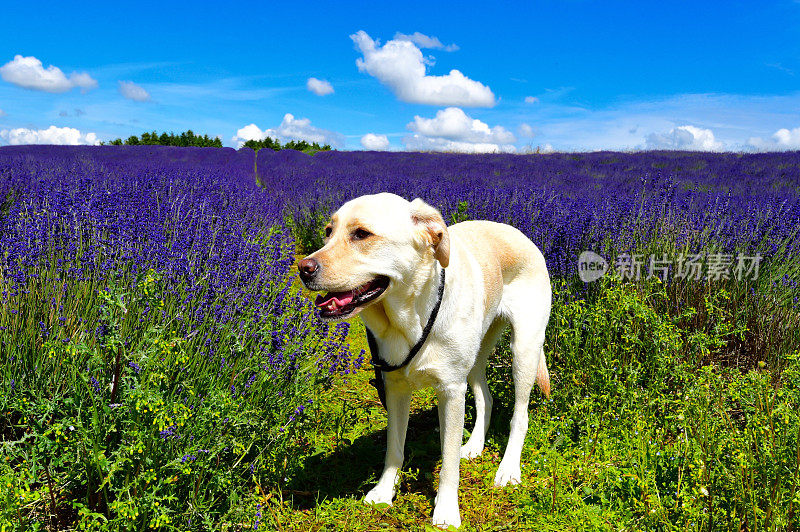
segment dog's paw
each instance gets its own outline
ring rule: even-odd
[[[432,524],[437,527],[444,529],[451,527],[459,528],[461,524],[460,515],[457,500],[437,502],[432,517]]]
[[[484,447],[483,444],[473,443],[472,437],[468,442],[461,447],[460,454],[461,459],[465,459],[470,460],[477,457],[481,455]]]
[[[507,485],[516,485],[521,483],[521,472],[519,464],[511,466],[501,462],[495,477],[494,484],[497,487],[503,487]]]
[[[374,505],[392,505],[392,500],[394,495],[393,490],[382,489],[380,486],[377,486],[368,492],[364,499],[364,503]]]

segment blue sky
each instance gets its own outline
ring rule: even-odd
[[[800,1],[757,2],[603,2],[567,1],[512,3],[460,2],[457,7],[420,1],[397,4],[318,3],[192,3],[190,8],[142,1],[117,10],[110,3],[18,2],[5,7],[0,29],[0,144],[28,141],[93,142],[154,130],[179,132],[186,129],[221,137],[227,146],[262,134],[327,140],[344,149],[439,149],[459,151],[522,151],[533,148],[571,150],[667,148],[726,150],[800,149]],[[333,93],[318,95],[308,88],[309,77],[329,83]]]

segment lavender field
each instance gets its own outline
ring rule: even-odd
[[[142,146],[58,147],[0,147],[0,530],[375,530],[384,522],[400,530],[423,526],[430,511],[438,450],[428,424],[437,417],[432,395],[415,397],[407,464],[396,506],[379,510],[359,503],[382,459],[384,413],[367,383],[363,329],[357,321],[330,326],[320,322],[292,272],[297,258],[321,245],[321,230],[332,210],[351,197],[383,191],[421,198],[440,209],[448,222],[488,218],[517,226],[542,249],[554,282],[554,307],[545,347],[553,376],[553,399],[533,398],[521,486],[493,493],[488,487],[510,416],[508,342],[502,343],[490,368],[490,384],[498,406],[485,456],[463,468],[463,529],[782,529],[797,527],[800,483],[800,239],[800,153],[726,154],[668,152],[525,155],[474,155],[329,151],[310,156],[293,151]],[[612,270],[641,259],[641,268],[586,283],[579,278],[579,255],[586,250],[607,258]],[[758,270],[737,271],[740,258],[758,257]],[[688,277],[681,269],[691,255],[699,269]],[[659,257],[660,275],[652,275],[650,257]]]

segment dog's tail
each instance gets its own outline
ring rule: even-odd
[[[543,350],[540,355],[536,379],[537,384],[546,397],[550,398],[550,378]]]

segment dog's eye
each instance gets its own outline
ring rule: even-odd
[[[363,228],[359,228],[355,230],[354,230],[351,235],[353,240],[363,240],[367,238],[373,234]]]
[[[325,229],[325,236],[329,238],[332,233],[332,228],[331,226],[327,226]]]

